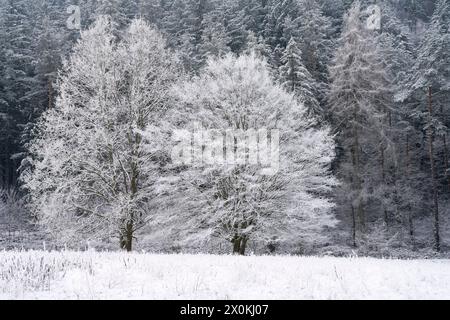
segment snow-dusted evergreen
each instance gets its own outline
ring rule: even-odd
[[[323,102],[327,94],[328,86],[328,66],[332,57],[335,45],[331,37],[333,30],[331,19],[323,14],[323,9],[318,1],[312,0],[301,0],[299,5],[303,8],[299,19],[300,25],[297,31],[297,40],[302,53],[302,57],[306,67],[313,77],[316,83],[318,99]]]
[[[420,103],[412,109],[412,115],[420,124],[422,129],[426,134],[430,171],[431,189],[433,220],[434,247],[438,252],[441,248],[441,233],[439,205],[439,184],[437,180],[439,175],[439,167],[436,163],[436,140],[440,140],[442,144],[440,150],[443,156],[443,162],[444,176],[447,180],[447,188],[450,188],[450,177],[447,140],[448,130],[448,96],[450,91],[450,5],[449,0],[438,0],[435,10],[431,18],[430,24],[423,37],[418,50],[417,57],[413,66],[407,88],[398,94],[398,98],[402,100],[414,94]]]
[[[294,38],[291,38],[282,56],[282,65],[280,68],[280,76],[283,87],[289,92],[293,93],[307,109],[310,115],[319,116],[323,115],[320,104],[316,97],[317,93],[317,84],[303,63],[301,51],[298,46]]]

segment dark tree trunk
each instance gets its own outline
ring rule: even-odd
[[[126,239],[126,243],[125,248],[127,252],[131,252],[132,250],[132,241],[133,239],[132,234],[127,234]]]
[[[353,205],[351,206],[352,218],[352,237],[353,247],[357,248],[356,237],[356,223],[355,210]]]
[[[128,222],[121,235],[120,236],[120,248],[123,250],[127,250],[125,251],[130,252],[132,251],[133,233],[133,224],[132,222]]]
[[[438,195],[434,157],[434,135],[433,128],[430,126],[428,134],[429,136],[429,149],[430,167],[430,171],[432,183],[433,200],[434,206],[433,210],[434,218],[434,239],[435,243],[434,248],[438,253],[440,250],[440,227],[439,216]],[[432,93],[432,89],[430,86],[428,89],[428,107],[430,122],[431,122],[433,116]]]
[[[50,76],[48,79],[48,109],[52,109],[53,105],[53,86]]]
[[[242,241],[241,239],[241,244],[239,252],[240,255],[245,255],[245,252],[247,244],[247,238],[245,237],[243,237]]]
[[[445,175],[447,179],[447,185],[449,193],[450,191],[450,174],[448,162],[449,160],[448,151],[446,134],[443,135],[444,151],[444,161],[445,167],[444,165],[445,171]]]
[[[384,147],[382,143],[380,143],[380,161],[381,171],[381,175],[383,186],[384,188],[387,184],[386,183],[386,179],[385,160],[385,152]],[[383,213],[384,221],[387,229],[389,226],[389,214],[385,204],[383,202]],[[386,197],[384,190],[383,191],[383,198]]]
[[[356,201],[357,205],[356,210],[356,214],[358,218],[359,225],[361,233],[364,234],[365,232],[365,214],[361,197],[362,189],[362,183],[360,173],[360,148],[358,131],[354,123],[354,139],[352,149],[353,176],[353,182],[354,190],[356,193]],[[354,118],[356,124],[357,117],[355,113]]]
[[[408,224],[410,241],[412,246],[413,250],[415,250],[415,240],[414,223],[412,213],[412,209],[410,204],[407,205],[408,217]],[[410,173],[410,150],[409,135],[407,135],[406,138],[406,180],[409,181]]]
[[[240,245],[241,241],[240,237],[236,236],[235,236],[232,242],[233,246],[233,254],[239,254],[240,250]]]
[[[247,237],[239,236],[236,235],[233,239],[232,241],[233,247],[233,254],[236,255],[245,255],[246,246],[247,246],[248,239]]]

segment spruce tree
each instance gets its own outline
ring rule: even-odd
[[[304,104],[310,115],[322,117],[323,113],[319,103],[316,98],[315,91],[316,93],[315,83],[314,79],[304,65],[302,59],[301,51],[293,37],[291,39],[283,54],[282,59],[283,64],[280,68],[280,76],[283,87],[289,92],[294,93],[297,98]]]

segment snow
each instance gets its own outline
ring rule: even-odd
[[[55,252],[33,251],[24,252],[2,251],[0,255],[0,299],[237,299],[446,299],[450,299],[450,260],[385,260],[365,258],[297,257],[281,256],[256,256],[164,255],[137,253],[102,253],[93,251],[81,252]]]

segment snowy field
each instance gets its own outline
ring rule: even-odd
[[[416,260],[406,261],[363,258],[259,257],[212,256],[208,255],[168,255],[80,252],[52,252],[32,251],[30,252],[0,252],[0,299],[238,299],[450,299],[450,260]]]

